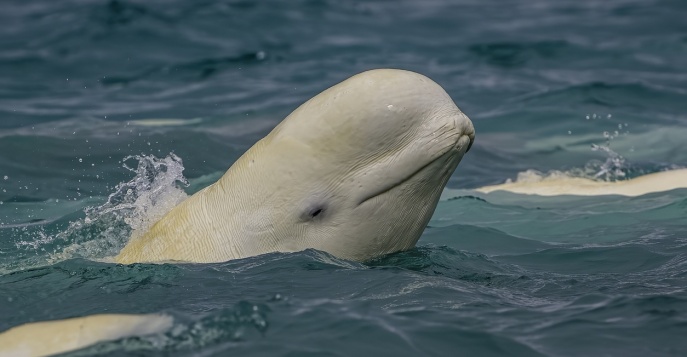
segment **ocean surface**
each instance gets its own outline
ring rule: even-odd
[[[503,193],[477,194],[471,188],[500,183],[532,170],[544,175],[556,172],[605,180],[621,180],[647,173],[687,166],[687,2],[682,0],[516,0],[338,1],[330,0],[256,1],[2,0],[0,16],[0,331],[23,323],[103,313],[166,313],[175,317],[175,328],[166,334],[102,343],[69,356],[687,356],[687,189],[627,198],[617,196],[540,198]],[[199,190],[214,181],[246,150],[300,104],[329,86],[363,70],[384,67],[407,69],[423,73],[442,85],[476,126],[476,142],[451,179],[447,191],[416,248],[365,263],[348,262],[317,251],[267,255],[215,264],[114,265],[101,261],[124,246],[132,229],[158,208],[154,202]]]

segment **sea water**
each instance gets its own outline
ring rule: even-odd
[[[69,355],[212,356],[238,355],[321,356],[687,356],[687,189],[629,198],[615,196],[546,198],[503,193],[479,194],[469,188],[548,175],[571,175],[612,181],[687,166],[687,24],[687,2],[678,0],[378,1],[163,1],[5,0],[0,11],[0,181],[0,331],[23,323],[101,313],[166,313],[175,317],[175,327],[166,334],[103,343]],[[246,150],[303,101],[355,73],[382,66],[420,71],[441,84],[475,124],[477,139],[452,178],[432,220],[415,249],[363,263],[341,260],[319,251],[267,255],[215,264],[115,265],[107,262],[129,239],[186,196],[214,182]]]

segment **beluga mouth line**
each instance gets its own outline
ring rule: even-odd
[[[380,190],[366,196],[361,199],[357,205],[359,206],[376,197],[387,193],[402,185],[427,168],[438,161],[443,160],[447,160],[447,155],[450,155],[452,150],[461,150],[465,145],[461,145],[461,139],[468,137],[469,143],[463,153],[463,154],[467,152],[471,146],[474,140],[474,133],[472,134],[459,136],[459,139],[452,145],[447,148],[444,153],[435,158],[400,180],[380,189]]]

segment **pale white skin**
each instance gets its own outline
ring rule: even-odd
[[[545,196],[571,195],[582,196],[619,195],[632,197],[657,192],[667,191],[680,188],[687,188],[687,169],[674,170],[654,173],[634,178],[634,179],[611,182],[597,181],[589,179],[559,175],[555,175],[536,180],[527,180],[477,188],[476,191],[484,193],[503,191],[521,194]]]
[[[218,262],[275,252],[291,252],[314,248],[341,258],[362,261],[386,254],[413,248],[434,211],[443,188],[474,139],[474,126],[438,84],[419,74],[402,70],[380,69],[358,74],[326,90],[300,106],[270,133],[251,148],[231,167],[219,181],[197,193],[174,208],[141,237],[132,239],[114,259],[119,263],[182,261],[187,262]]]
[[[103,314],[69,319],[31,323],[26,324],[15,327],[0,334],[0,357],[27,357],[46,356],[80,349],[99,342],[119,339],[132,336],[137,336],[161,333],[171,329],[174,320],[170,316],[158,314],[145,315]]]

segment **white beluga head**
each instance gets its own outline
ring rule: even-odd
[[[443,188],[475,138],[473,125],[441,87],[426,77],[409,71],[382,69],[361,73],[324,91],[299,107],[270,133],[245,153],[218,182],[199,192],[173,209],[140,238],[133,239],[115,259],[121,263],[167,261],[215,262],[274,252],[291,252],[311,248],[321,250],[341,258],[362,261],[386,254],[413,248],[434,211]]]

